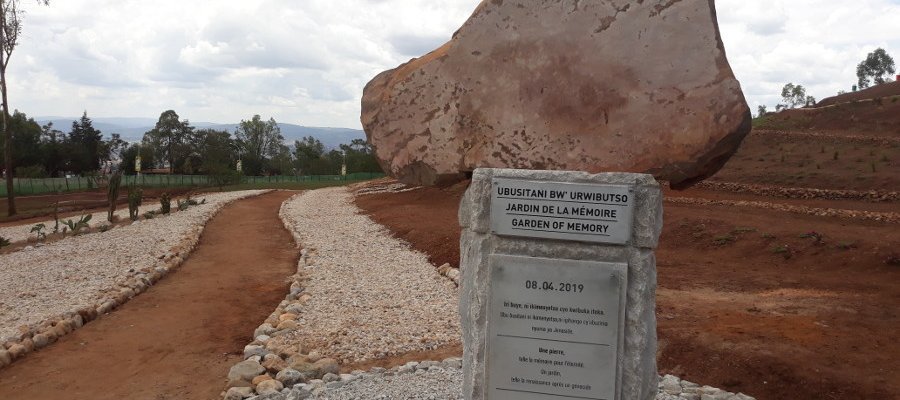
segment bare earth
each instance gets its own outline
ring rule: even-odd
[[[900,230],[897,223],[799,214],[773,209],[666,202],[665,226],[658,255],[658,331],[660,340],[659,371],[764,400],[853,400],[894,398],[900,390],[894,371],[900,370],[900,346],[896,346],[896,331],[900,323],[900,265],[894,265],[900,249]],[[429,255],[433,263],[459,265],[457,209],[465,184],[450,188],[422,188],[401,193],[374,194],[356,197],[356,204],[372,218]],[[724,197],[815,208],[820,207],[900,213],[900,203],[879,203],[771,198],[740,194],[690,190],[666,195],[701,200]]]
[[[216,399],[224,385],[228,369],[241,359],[240,353],[255,329],[287,293],[287,285],[276,284],[294,272],[298,255],[291,236],[284,228],[278,216],[279,205],[294,193],[275,192],[234,203],[223,209],[206,227],[198,247],[182,267],[155,286],[115,311],[62,338],[59,342],[0,371],[0,399],[75,399],[108,400]]]

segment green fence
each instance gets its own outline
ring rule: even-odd
[[[106,187],[107,177],[72,177],[70,178],[46,178],[40,179],[14,178],[14,188],[16,195],[21,196],[62,193],[83,191]],[[217,185],[215,177],[200,175],[143,175],[139,176],[123,176],[122,185],[135,185],[147,188],[207,187]],[[353,173],[345,176],[337,175],[291,176],[241,176],[241,183],[255,185],[296,182],[335,181],[359,181],[380,178],[386,176],[381,173]],[[7,192],[5,180],[0,179],[0,196],[6,196]]]

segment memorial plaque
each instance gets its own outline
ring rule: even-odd
[[[488,398],[492,400],[533,400],[553,398],[566,399],[618,400],[620,376],[618,358],[624,342],[624,325],[628,266],[624,263],[594,262],[501,255],[493,255],[491,259],[490,329],[488,347]]]
[[[494,178],[493,183],[491,205],[491,226],[494,234],[509,236],[519,236],[600,243],[628,244],[632,235],[632,217],[634,205],[634,190],[632,186],[622,185],[582,184],[531,181],[514,179]]]

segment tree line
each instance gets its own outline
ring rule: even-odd
[[[86,114],[73,123],[68,133],[56,129],[51,122],[41,127],[34,119],[16,110],[9,119],[9,128],[12,133],[12,151],[15,176],[21,178],[57,177],[68,174],[79,175],[102,174],[117,170],[127,174],[135,174],[139,155],[141,172],[161,169],[174,174],[199,174],[226,177],[235,177],[241,175],[339,175],[346,166],[346,172],[382,172],[370,146],[365,140],[357,139],[336,149],[327,150],[321,141],[313,137],[305,137],[288,146],[275,119],[263,120],[258,114],[247,120],[242,120],[233,134],[226,130],[198,129],[172,109],[161,114],[153,129],[145,133],[140,143],[128,143],[115,133],[105,138]],[[0,149],[5,150],[6,141],[0,138]],[[237,171],[240,160],[241,172]]]
[[[867,55],[866,59],[857,65],[857,83],[851,87],[853,91],[861,90],[876,85],[892,82],[891,76],[896,73],[896,67],[894,59],[881,47]],[[776,111],[801,107],[812,107],[818,104],[814,96],[808,96],[805,88],[799,84],[787,83],[782,90],[782,103],[776,104]],[[758,118],[763,116],[769,111],[765,105],[759,105],[757,112]],[[838,92],[838,96],[847,92],[842,90]]]

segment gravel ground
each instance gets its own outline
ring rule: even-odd
[[[428,369],[418,369],[413,372],[380,376],[381,375],[372,375],[351,381],[338,387],[326,388],[321,391],[314,391],[310,399],[335,400],[384,399],[398,400],[402,399],[445,400],[462,400],[462,370],[457,368],[449,368],[433,367]]]
[[[214,194],[198,197],[207,200],[206,204],[192,207],[185,211],[113,229],[107,232],[71,237],[47,245],[0,256],[0,343],[14,335],[20,326],[39,323],[45,320],[82,307],[94,305],[105,291],[118,290],[117,285],[128,277],[130,271],[155,266],[175,246],[186,237],[196,234],[221,206],[238,199],[260,194],[265,191],[245,191]]]
[[[4,227],[0,227],[0,237],[4,237],[14,243],[26,240],[30,238],[36,238],[36,234],[30,233],[31,228],[39,222],[20,225],[15,225]],[[107,221],[107,211],[93,213],[90,223],[91,226],[99,226]],[[122,219],[129,219],[128,207],[117,209],[115,215]],[[52,232],[55,223],[54,219],[41,222],[46,225],[44,232],[48,234]],[[150,210],[159,208],[158,202],[154,204],[146,204],[140,208],[142,213]],[[60,228],[63,228],[62,221],[71,219],[77,221],[81,216],[65,217],[60,219]],[[197,199],[205,198],[201,196]],[[172,203],[175,204],[174,198]]]
[[[458,344],[461,336],[457,306],[458,294],[454,284],[440,275],[424,254],[412,250],[408,244],[391,236],[390,232],[363,215],[351,201],[351,195],[346,188],[332,188],[308,192],[294,197],[284,207],[286,216],[300,242],[310,253],[309,265],[304,272],[309,277],[305,293],[309,298],[298,313],[300,329],[273,339],[283,345],[299,343],[306,349],[317,349],[323,356],[333,358],[345,365],[417,351],[430,350],[443,346]]]

